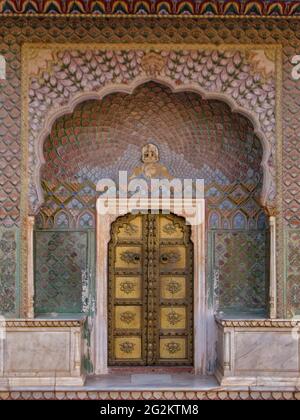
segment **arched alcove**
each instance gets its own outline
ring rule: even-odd
[[[86,233],[84,259],[78,252],[75,258],[77,270],[85,277],[94,277],[94,228],[96,195],[96,183],[102,178],[110,178],[117,182],[118,170],[127,170],[129,175],[141,164],[141,148],[150,141],[156,144],[159,150],[161,164],[176,178],[201,178],[205,179],[206,216],[208,232],[206,246],[208,250],[207,272],[208,300],[210,307],[221,311],[261,313],[266,310],[268,274],[268,244],[267,223],[260,201],[263,184],[263,169],[261,165],[264,153],[262,144],[255,132],[253,125],[245,116],[232,112],[228,105],[218,100],[207,100],[192,92],[172,92],[170,88],[154,82],[150,82],[136,88],[130,95],[120,92],[107,95],[101,100],[89,100],[78,105],[71,114],[61,116],[54,124],[43,146],[44,164],[41,170],[41,184],[45,195],[38,219],[43,224],[37,225],[37,235],[51,227],[44,245],[40,244],[40,252],[44,251],[46,265],[57,258],[51,259],[47,252],[53,231],[62,230],[57,221],[69,214],[68,225],[63,227],[65,234],[75,241],[79,232]],[[48,271],[36,266],[36,303],[39,299],[39,291],[47,282],[43,273]],[[87,223],[79,224],[84,214],[89,219]],[[60,248],[59,252],[68,252]],[[54,288],[59,291],[59,284]],[[64,310],[57,307],[58,312]]]

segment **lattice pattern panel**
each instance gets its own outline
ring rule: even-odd
[[[288,316],[292,317],[296,315],[300,315],[300,230],[288,230],[286,236],[286,270],[287,292],[287,306],[289,310]]]
[[[207,200],[207,220],[209,229],[263,229],[267,227],[267,219],[265,214],[260,205],[259,200],[261,188],[261,182],[256,183],[236,183],[223,185],[215,183],[210,183],[205,186],[205,196]],[[88,181],[80,183],[56,182],[43,181],[43,186],[45,197],[45,204],[41,209],[36,220],[36,224],[38,228],[73,229],[95,229],[95,210],[97,193],[95,185]]]
[[[35,309],[36,313],[78,313],[82,311],[83,276],[87,268],[87,253],[88,241],[86,232],[73,232],[37,231],[35,235]]]
[[[0,315],[16,315],[17,307],[17,276],[18,272],[17,249],[18,244],[17,231],[14,229],[1,229],[0,230]]]
[[[265,310],[266,306],[266,298],[267,290],[266,286],[267,274],[266,265],[267,261],[266,254],[266,232],[258,231],[250,232],[216,232],[213,237],[213,275],[215,282],[214,286],[215,288],[217,302],[215,302],[220,310],[226,311],[246,311]]]

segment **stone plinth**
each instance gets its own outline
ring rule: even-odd
[[[83,349],[82,332],[84,320],[65,320],[19,319],[17,320],[11,319],[0,322],[1,331],[0,342],[0,388],[3,389],[28,386],[37,386],[82,385],[84,382],[84,376],[82,370],[82,353]]]
[[[216,375],[221,385],[258,386],[299,386],[300,382],[299,353],[300,325],[300,321],[267,319],[255,320],[232,320],[216,319],[218,331],[217,352],[217,364]]]

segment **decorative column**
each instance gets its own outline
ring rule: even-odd
[[[192,225],[191,234],[191,239],[194,245],[194,370],[195,374],[205,374],[206,358],[206,330],[207,326],[206,309],[205,264],[205,200],[199,200],[190,209],[185,205],[184,207],[186,211],[181,213],[188,221],[189,215],[192,215],[196,207],[196,211],[198,214],[198,223]]]
[[[96,229],[96,290],[97,308],[95,336],[95,344],[96,352],[95,356],[96,360],[95,374],[108,374],[107,357],[108,359],[107,350],[107,342],[108,338],[107,327],[108,318],[107,307],[107,281],[108,259],[108,245],[110,238],[110,229],[111,219],[110,215],[102,215],[97,212]]]
[[[276,219],[277,211],[275,207],[266,207],[265,210],[269,218],[270,234],[270,279],[269,302],[269,316],[272,320],[277,318],[277,287],[276,264]]]
[[[27,286],[27,304],[25,310],[25,314],[26,318],[34,318],[34,230],[35,216],[27,216],[27,237],[28,243],[27,266],[27,277],[28,281]]]
[[[227,330],[224,330],[224,342],[223,346],[224,358],[223,364],[224,362],[224,372],[226,371],[230,371],[231,369],[231,332]]]

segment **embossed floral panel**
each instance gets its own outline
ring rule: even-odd
[[[17,302],[17,296],[16,292],[17,288],[17,277],[18,273],[17,266],[17,231],[14,229],[0,229],[0,315],[14,315],[16,312],[18,307]]]
[[[291,230],[287,232],[286,261],[286,266],[287,296],[287,301],[288,315],[291,316],[300,315],[300,230]]]
[[[213,248],[214,256],[214,265],[215,281],[217,281],[216,293],[220,310],[225,310],[244,312],[255,310],[260,311],[265,309],[267,289],[266,285],[267,279],[267,259],[266,232],[262,231],[235,232],[233,231],[228,232],[220,231],[214,234]]]
[[[74,231],[67,231],[63,232],[53,231],[37,231],[35,235],[35,308],[36,313],[49,313],[53,312],[62,313],[78,313],[82,311],[82,298],[83,278],[87,265],[87,250],[88,238],[86,232]]]

